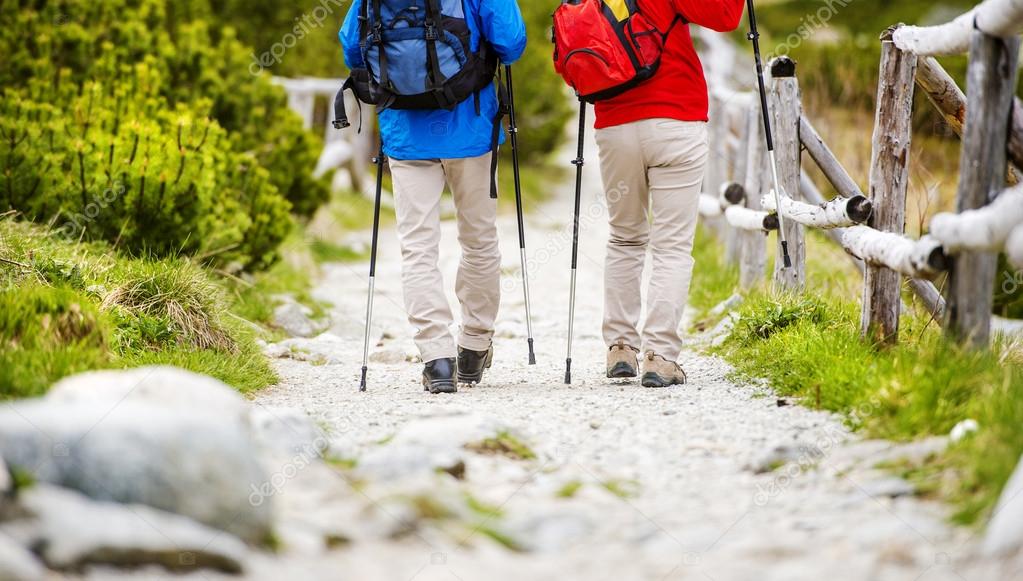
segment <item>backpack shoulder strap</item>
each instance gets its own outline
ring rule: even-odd
[[[439,25],[442,18],[442,11],[439,0],[426,0],[426,27],[425,36],[427,52],[427,65],[429,69],[428,88],[436,91],[447,80],[440,68],[440,62],[437,51],[437,43],[440,33]]]
[[[508,92],[501,75],[500,68],[498,68],[495,83],[495,91],[497,95],[498,105],[495,115],[492,121],[491,146],[491,190],[490,197],[496,200],[498,196],[497,183],[497,177],[499,146],[500,136],[503,129],[503,120],[509,111],[509,97]]]
[[[674,29],[677,24],[681,23],[684,25],[690,23],[685,17],[680,14],[676,14],[669,25],[667,30],[663,33],[662,37],[666,42],[667,38]]]

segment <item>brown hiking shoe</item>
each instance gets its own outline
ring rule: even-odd
[[[686,374],[676,362],[667,360],[663,357],[654,353],[653,351],[647,351],[644,357],[643,374],[641,382],[644,387],[662,388],[672,385],[678,385],[685,384],[687,380]]]
[[[616,343],[609,348],[607,359],[607,378],[632,378],[638,376],[638,356],[639,350],[625,343],[623,339],[619,339]]]

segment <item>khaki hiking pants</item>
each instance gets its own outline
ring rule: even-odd
[[[470,350],[483,351],[490,347],[500,299],[500,256],[496,223],[497,201],[490,197],[490,173],[491,157],[489,153],[475,158],[432,160],[389,160],[393,184],[398,236],[402,252],[402,275],[405,307],[411,324],[416,328],[415,340],[424,362],[457,356],[456,343],[450,328],[453,318],[438,264],[441,235],[440,200],[446,182],[452,191],[457,214],[458,238],[462,251],[456,282],[456,295],[461,307],[462,323],[457,344]]]
[[[692,251],[698,215],[698,203],[708,152],[706,123],[659,119],[649,119],[597,130],[596,139],[599,147],[602,176],[608,205],[610,230],[605,267],[605,303],[603,337],[608,347],[620,340],[643,351],[651,350],[671,361],[677,360],[682,347],[682,339],[678,329],[687,299],[694,265]],[[641,293],[642,279],[648,245],[652,255],[652,272],[647,293],[646,318],[640,333],[642,310]]]

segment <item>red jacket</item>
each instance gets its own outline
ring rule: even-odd
[[[667,38],[659,69],[653,78],[615,98],[595,103],[596,128],[610,127],[644,119],[665,118],[687,121],[706,121],[708,113],[708,91],[701,62],[694,48],[688,25],[678,21]],[[737,29],[743,14],[744,0],[639,0],[641,10],[660,30],[667,30],[674,18],[679,14],[687,22],[721,32]]]

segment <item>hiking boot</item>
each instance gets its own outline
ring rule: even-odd
[[[607,356],[607,372],[606,374],[608,378],[633,378],[637,376],[638,364],[638,356],[639,350],[626,344],[623,339],[619,339],[615,344],[610,347]]]
[[[644,371],[641,382],[644,387],[661,388],[673,385],[678,385],[685,384],[687,380],[686,374],[676,362],[667,360],[663,357],[654,353],[653,351],[647,351],[644,357],[643,371]]]
[[[477,384],[481,382],[485,370],[491,367],[493,359],[493,346],[484,351],[475,351],[462,347],[458,347],[457,379],[459,384]]]
[[[425,363],[423,374],[423,383],[425,390],[433,394],[444,393],[455,393],[457,390],[455,379],[457,366],[455,358],[442,358]]]

